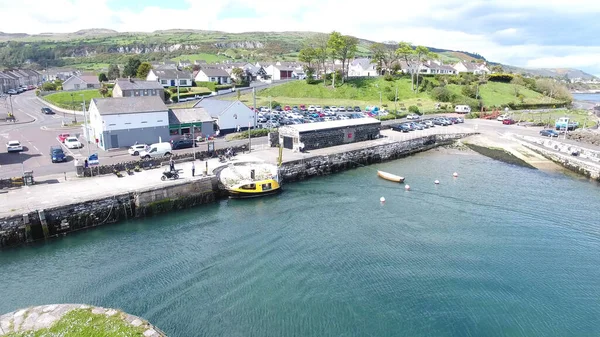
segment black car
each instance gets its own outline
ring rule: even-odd
[[[554,130],[550,129],[543,129],[545,130],[541,130],[540,133],[541,136],[552,137],[558,137],[559,135],[559,133]]]
[[[193,139],[185,138],[181,138],[179,139],[175,139],[171,140],[171,146],[172,150],[191,148],[195,145]]]
[[[411,131],[411,127],[406,124],[402,123],[403,124],[399,124],[391,126],[391,129],[395,131],[403,132],[407,132]]]
[[[41,108],[41,112],[44,114],[49,115],[51,115],[55,114],[50,108],[44,107],[45,108]]]
[[[355,106],[353,110],[355,112],[362,112],[360,107],[359,106]]]
[[[52,163],[60,162],[64,162],[68,160],[63,150],[60,146],[51,146],[49,151]]]

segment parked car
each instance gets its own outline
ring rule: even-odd
[[[128,149],[128,153],[131,155],[138,156],[140,152],[146,150],[147,146],[146,144],[135,144]]]
[[[567,117],[561,117],[555,121],[555,126],[556,130],[565,130],[566,127],[568,131],[570,131],[575,130],[579,125],[579,123],[571,120]]]
[[[189,148],[190,148],[194,147],[194,143],[193,139],[187,138],[178,138],[176,139],[172,139],[171,142],[171,149],[174,150]]]
[[[83,147],[81,142],[75,137],[74,137],[70,136],[72,137],[67,137],[64,141],[65,146],[69,149],[77,149]]]
[[[302,111],[306,111],[307,110],[305,105],[303,104],[302,103],[299,107],[300,110]]]
[[[49,153],[51,158],[52,163],[60,162],[64,162],[68,160],[63,150],[60,146],[51,146],[50,149]]]
[[[362,112],[361,108],[359,106],[355,106],[353,109],[354,112],[358,112],[358,113]]]
[[[18,91],[14,89],[11,89],[7,91],[7,94],[11,95],[15,95],[18,94]]]
[[[420,116],[416,114],[409,114],[407,117],[408,120],[416,120],[420,119]]]
[[[550,129],[544,129],[539,132],[541,136],[552,137],[558,137],[559,135],[559,133],[554,130]]]
[[[23,147],[22,146],[18,140],[12,140],[6,143],[7,151],[8,152],[19,152],[23,151]]]
[[[149,145],[146,150],[140,152],[139,156],[143,159],[146,158],[152,158],[166,156],[170,156],[172,152],[171,145],[171,144],[167,142],[163,142],[161,143],[157,143]]]
[[[286,111],[290,111],[291,109],[291,107],[289,105],[285,105],[287,106],[284,106],[283,110]]]
[[[53,110],[47,107],[43,107],[45,108],[41,108],[41,111],[43,114],[50,115],[54,114]]]
[[[503,121],[505,119],[509,118],[509,116],[505,114],[503,114],[497,117],[498,122],[499,121]]]
[[[467,114],[471,112],[471,110],[470,106],[466,105],[458,105],[456,106],[455,107],[455,111],[456,113]]]
[[[507,118],[502,121],[503,124],[508,125],[514,124],[517,122],[511,118]]]
[[[66,138],[70,137],[70,134],[66,133],[61,133],[63,134],[59,134],[57,138],[58,138],[58,140],[62,143],[64,143]]]
[[[339,106],[337,111],[340,112],[346,112],[346,111],[345,107],[341,106]]]
[[[430,128],[435,126],[435,125],[431,119],[426,119],[428,120],[424,120],[423,123],[426,124],[429,128],[430,126]]]
[[[391,128],[392,130],[402,132],[407,132],[411,131],[411,127],[404,123],[403,123],[401,124],[392,125]]]
[[[272,119],[273,120],[269,120],[265,125],[265,128],[278,128],[280,125],[277,121]]]

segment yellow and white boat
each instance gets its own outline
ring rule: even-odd
[[[405,178],[397,175],[392,174],[387,172],[377,170],[377,175],[381,178],[394,182],[400,183],[404,182]]]
[[[264,180],[252,181],[248,181],[237,184],[227,188],[230,198],[250,198],[257,197],[279,193],[281,191],[281,187],[276,179],[266,179]]]

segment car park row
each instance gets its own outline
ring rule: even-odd
[[[413,117],[407,122],[392,125],[391,128],[392,130],[402,132],[407,132],[432,128],[436,126],[447,126],[460,123],[464,123],[464,119],[459,117],[437,117],[422,119]]]

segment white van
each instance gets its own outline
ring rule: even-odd
[[[455,107],[455,112],[458,113],[466,114],[471,112],[471,110],[470,106],[466,105],[458,105],[456,106]]]
[[[141,159],[146,158],[152,158],[171,155],[172,151],[170,142],[163,142],[161,143],[157,143],[149,145],[146,150],[140,152],[139,154]]]

